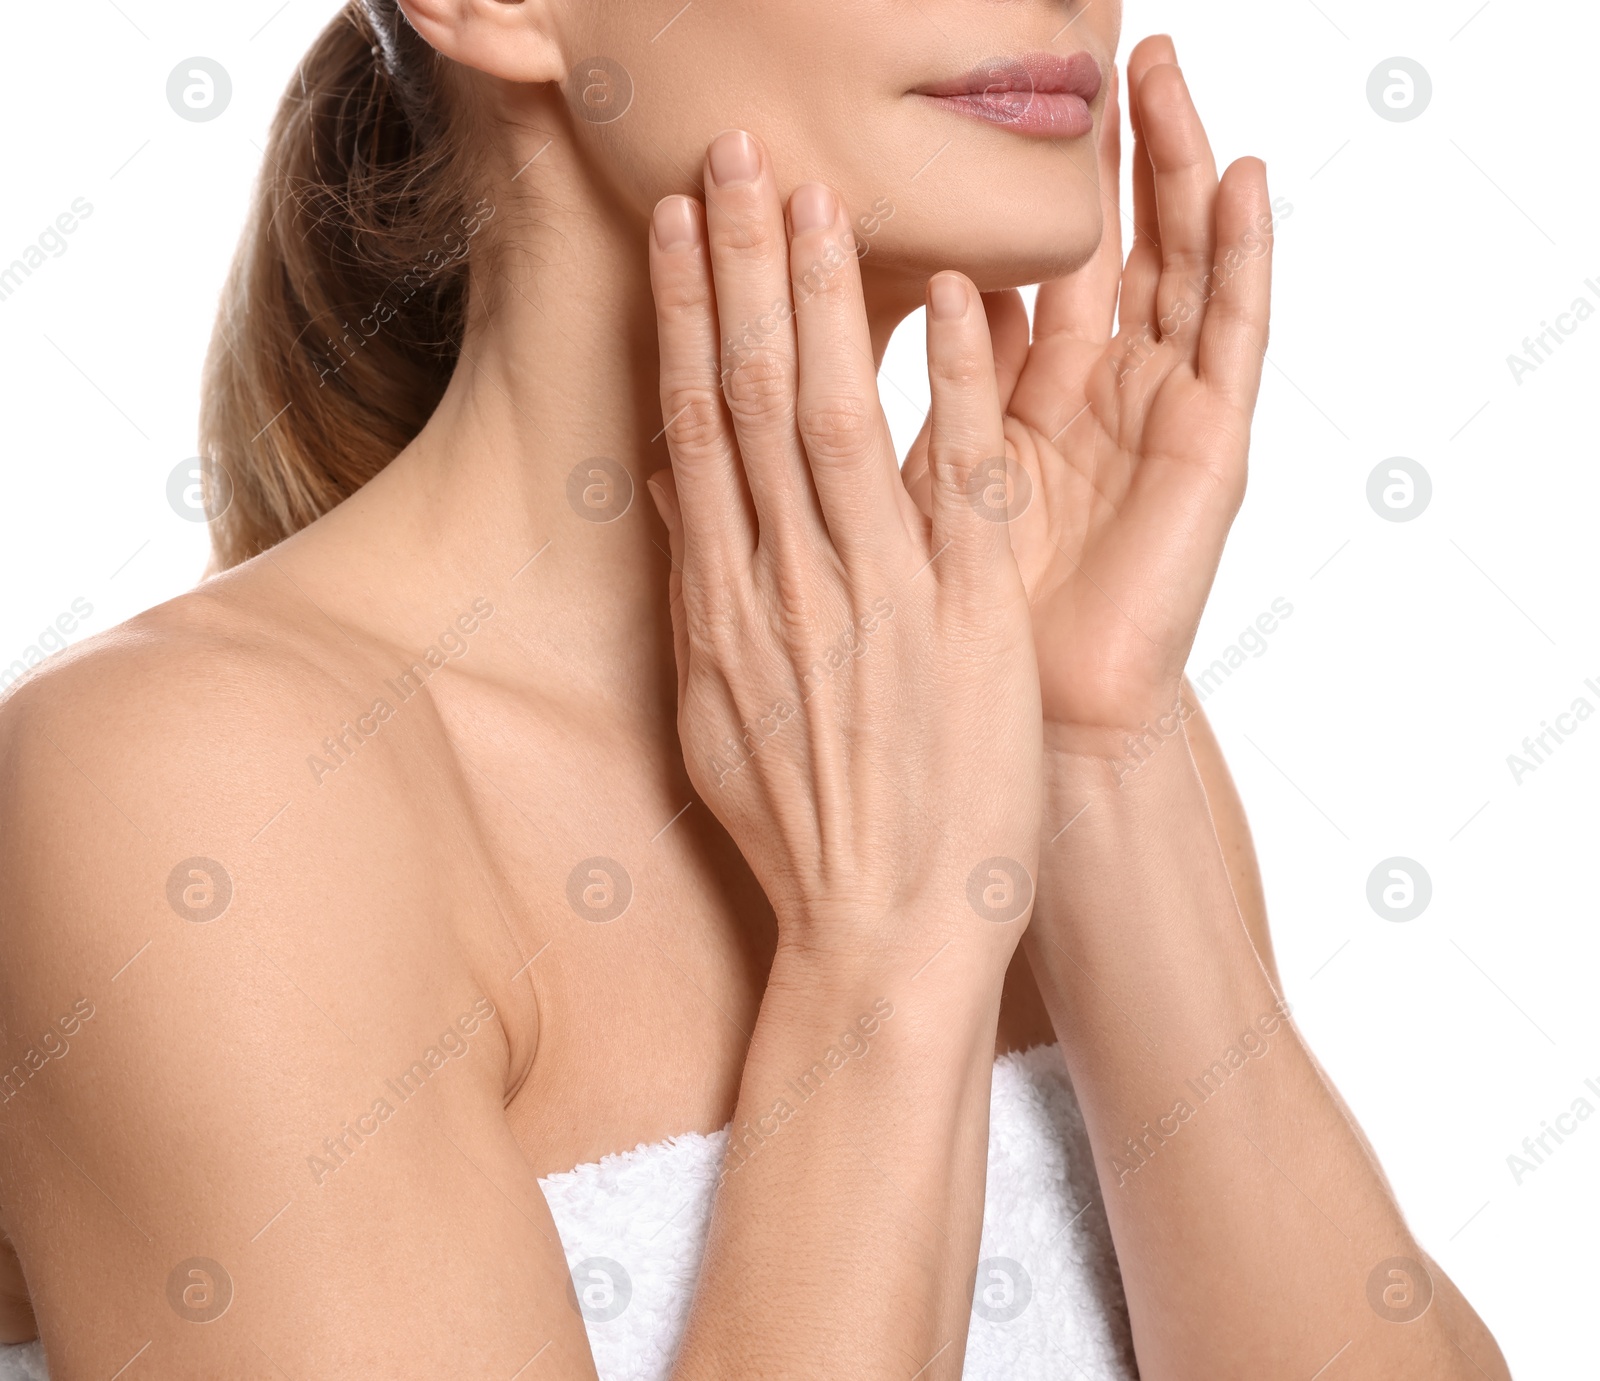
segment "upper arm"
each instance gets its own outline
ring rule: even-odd
[[[593,1376],[582,1320],[563,1303],[568,1281],[560,1241],[535,1179],[502,1112],[509,1048],[498,1015],[440,915],[449,907],[386,787],[379,757],[324,789],[292,780],[324,729],[258,708],[274,691],[211,678],[191,661],[180,669],[114,653],[26,687],[0,711],[0,976],[4,1068],[0,1072],[0,1220],[22,1259],[55,1381],[110,1377],[142,1351],[147,1373],[170,1377],[345,1374],[434,1377],[462,1369],[510,1377],[544,1347],[543,1376]]]

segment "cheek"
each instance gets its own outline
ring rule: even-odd
[[[678,191],[695,195],[708,143],[724,128],[747,127],[766,144],[783,196],[800,180],[822,178],[840,190],[864,247],[863,276],[886,287],[906,278],[920,283],[939,268],[961,268],[985,290],[1049,280],[1083,265],[1100,242],[1101,220],[1096,147],[1105,95],[1096,99],[1096,133],[1060,146],[966,123],[905,94],[937,73],[970,64],[975,44],[1007,49],[1046,45],[1032,20],[975,13],[972,0],[925,0],[927,25],[912,25],[900,0],[699,0],[675,14],[608,0],[581,8],[571,46],[606,56],[580,60],[562,95],[574,117],[580,156],[643,219],[660,198]],[[1098,54],[1114,54],[1120,23],[1120,0],[1099,0],[1077,10],[1069,42]]]
[[[745,128],[758,136],[772,156],[781,194],[808,178],[824,178],[844,191],[852,208],[869,206],[884,180],[881,174],[845,178],[854,143],[877,126],[907,60],[906,20],[899,0],[762,0],[696,0],[692,5],[642,6],[611,1],[580,6],[571,49],[607,55],[577,61],[562,94],[578,136],[581,156],[641,216],[672,192],[702,195],[698,186],[707,146],[725,128]],[[868,169],[894,165],[879,156],[863,160]]]

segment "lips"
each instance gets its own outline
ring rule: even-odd
[[[990,59],[957,77],[919,87],[913,94],[958,114],[985,121],[1031,137],[1053,139],[1082,137],[1094,128],[1090,105],[1099,93],[1103,79],[1099,64],[1090,54],[1081,51],[1066,57],[1044,52]]]

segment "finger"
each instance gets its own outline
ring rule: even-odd
[[[1035,340],[1059,334],[1100,344],[1110,339],[1113,330],[1122,270],[1122,227],[1120,197],[1121,121],[1117,69],[1112,67],[1102,114],[1098,152],[1098,177],[1102,217],[1100,244],[1087,264],[1075,272],[1042,285],[1037,296],[1034,317]]]
[[[707,228],[720,335],[722,390],[732,420],[738,451],[757,515],[757,548],[793,550],[808,538],[823,543],[826,535],[797,431],[795,411],[797,376],[796,340],[789,284],[789,253],[783,213],[770,163],[758,140],[737,129],[720,134],[709,148],[705,168]]]
[[[997,393],[1002,412],[1008,407],[1018,379],[1027,361],[1030,348],[1028,315],[1019,290],[1009,289],[982,294],[993,349]],[[902,473],[904,484],[917,509],[925,518],[931,516],[931,495],[928,456],[931,410],[909,449]]]
[[[1133,244],[1144,243],[1159,250],[1160,234],[1153,167],[1151,162],[1139,92],[1145,75],[1155,66],[1177,64],[1175,48],[1169,35],[1151,35],[1140,42],[1130,54],[1127,69],[1129,118],[1135,141],[1132,171],[1135,235]]]
[[[679,707],[684,703],[689,665],[690,647],[683,603],[683,576],[684,532],[673,472],[669,468],[650,476],[646,482],[667,531],[669,542],[669,604],[677,674]]]
[[[971,588],[989,588],[1010,552],[1004,438],[989,331],[977,291],[963,274],[943,271],[929,282],[927,315],[927,349],[931,397],[929,453],[932,497],[931,558],[943,581]]]
[[[1132,160],[1133,235],[1120,287],[1119,328],[1122,332],[1149,330],[1153,336],[1156,313],[1156,292],[1160,274],[1160,239],[1153,167],[1143,126],[1139,92],[1143,77],[1152,66],[1176,62],[1172,41],[1163,34],[1144,39],[1130,55],[1127,71],[1128,92],[1127,105],[1134,141]]]
[[[896,536],[907,549],[914,531],[907,496],[899,480],[894,446],[880,402],[854,238],[837,194],[821,183],[808,183],[796,188],[790,199],[790,290],[794,300],[798,369],[796,424],[830,539],[848,569],[862,571],[887,554]]]
[[[1248,158],[1234,162],[1223,175],[1217,196],[1216,225],[1218,248],[1212,297],[1205,314],[1200,339],[1198,366],[1201,380],[1248,414],[1253,408],[1259,388],[1268,333],[1273,239],[1272,214],[1265,167],[1258,159]]]
[[[1002,413],[1009,404],[1018,379],[1026,362],[1030,346],[1030,328],[1027,310],[1020,291],[1015,288],[981,294],[990,337],[995,370],[997,394]]]
[[[715,311],[701,208],[691,197],[671,196],[658,203],[652,218],[649,258],[658,329],[664,431],[677,480],[676,493],[685,518],[683,562],[692,550],[695,559],[705,561],[708,572],[748,569],[756,539],[755,515],[742,473],[721,389]]]
[[[1157,289],[1157,325],[1162,339],[1197,345],[1215,251],[1214,207],[1217,184],[1216,168],[1209,143],[1180,69],[1166,63],[1146,71],[1140,86],[1141,113],[1154,174],[1160,238],[1161,274]]]

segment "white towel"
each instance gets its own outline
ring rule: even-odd
[[[984,1226],[963,1381],[1132,1381],[1136,1377],[1123,1293],[1084,1126],[1057,1045],[1003,1057],[994,1065]],[[601,1381],[665,1381],[681,1339],[709,1224],[712,1197],[727,1138],[726,1130],[708,1136],[690,1134],[611,1156],[541,1181],[574,1275]]]
[[[1001,1057],[993,1071],[985,1221],[962,1381],[1136,1381],[1125,1302],[1084,1125],[1057,1046]],[[680,1342],[709,1224],[713,1195],[727,1137],[726,1129],[711,1135],[689,1134],[610,1156],[541,1181],[574,1276],[573,1302],[582,1311],[601,1381],[665,1381]],[[0,1381],[47,1381],[42,1351],[33,1344],[0,1350]]]

